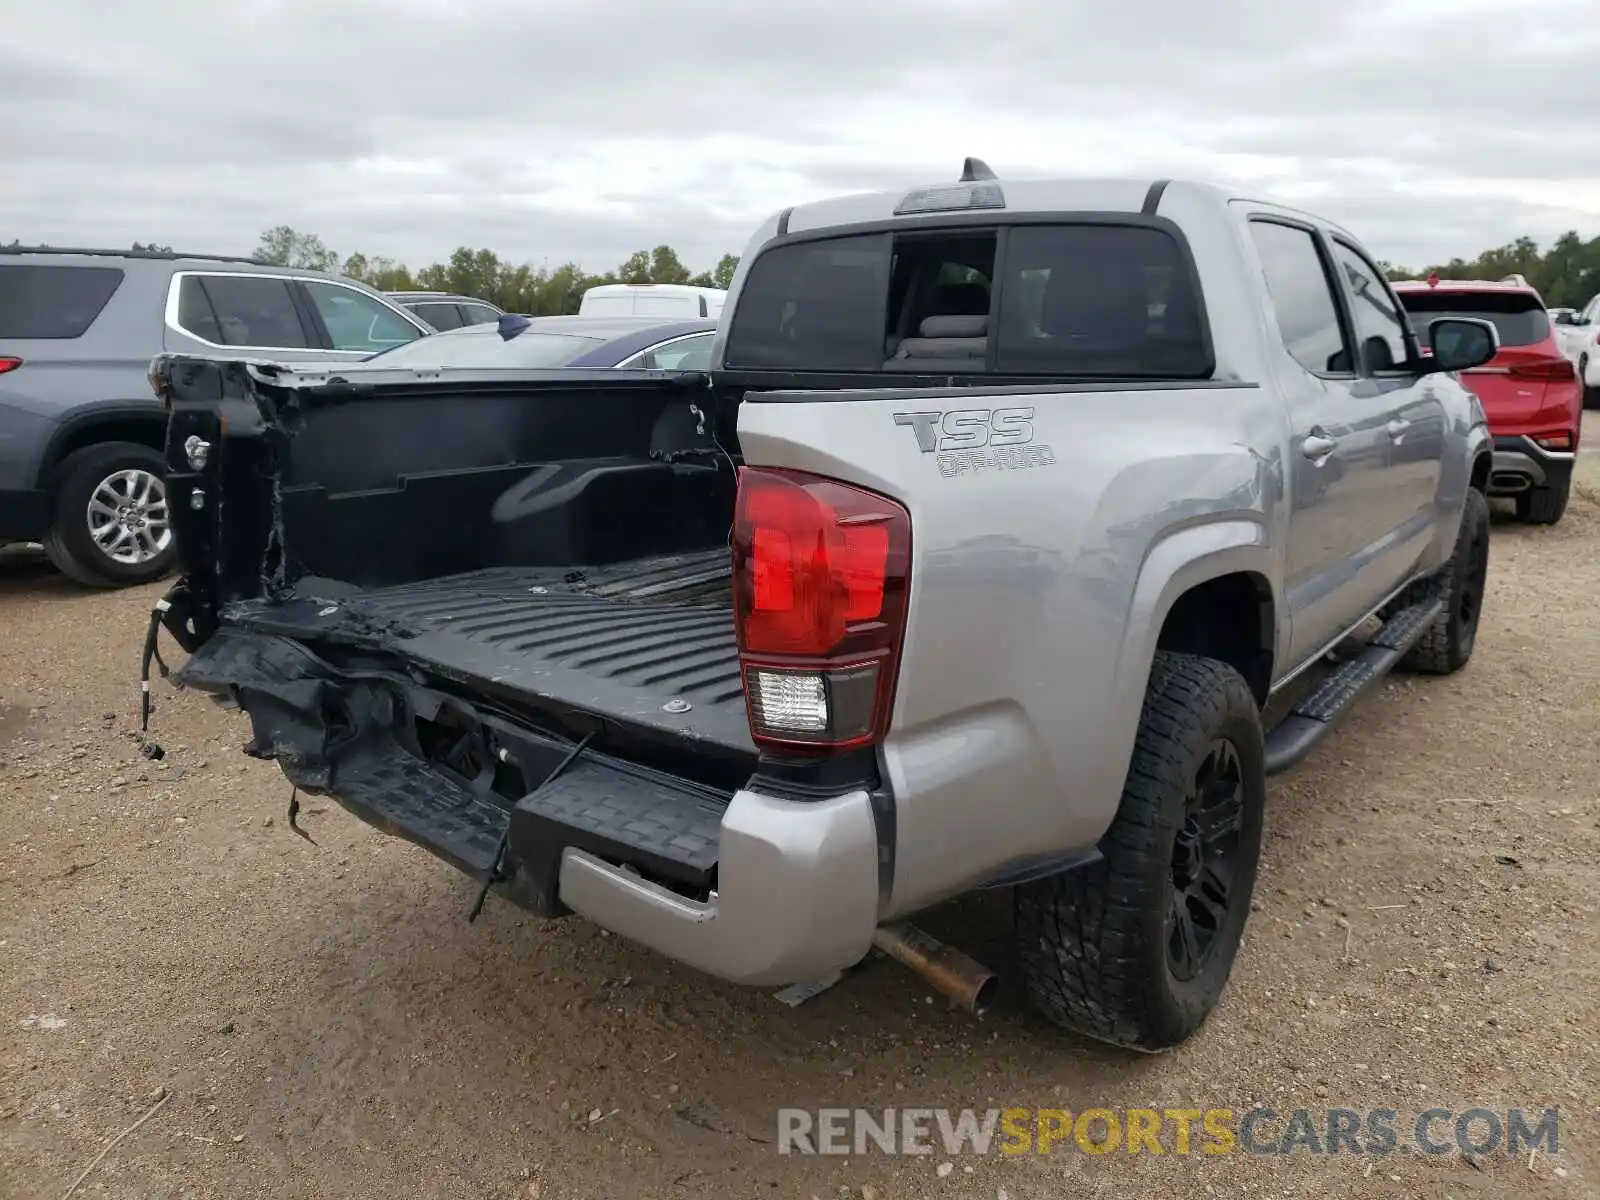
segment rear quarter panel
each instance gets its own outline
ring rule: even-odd
[[[77,339],[0,339],[0,353],[21,357],[23,366],[0,377],[0,409],[13,412],[11,444],[0,450],[0,468],[6,486],[38,486],[57,448],[82,424],[104,418],[149,417],[157,441],[166,418],[149,382],[150,360],[162,350],[161,302],[169,265],[141,261],[123,264],[124,279],[89,329]]]
[[[912,517],[911,602],[890,734],[881,756],[897,801],[896,856],[890,916],[910,912],[1004,873],[1092,846],[1104,832],[1120,800],[1156,640],[1165,612],[1187,586],[1232,570],[1256,571],[1277,588],[1284,493],[1280,407],[1271,389],[1252,384],[1079,392],[997,388],[871,393],[774,393],[741,406],[738,437],[748,463],[801,469],[857,483],[900,500]],[[1007,450],[1013,469],[971,469],[985,451],[923,450],[913,414],[965,410],[967,427],[1001,427],[990,415],[1005,408],[1030,424],[1032,438]]]

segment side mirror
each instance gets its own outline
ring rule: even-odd
[[[1482,365],[1494,357],[1500,346],[1498,332],[1491,321],[1473,318],[1441,318],[1430,322],[1428,340],[1433,352],[1421,364],[1424,373],[1463,371]]]

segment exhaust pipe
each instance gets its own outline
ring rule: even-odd
[[[943,943],[909,923],[897,922],[877,927],[873,940],[874,946],[913,971],[962,1009],[977,1016],[981,1016],[989,1009],[998,981],[996,974],[958,950]]]

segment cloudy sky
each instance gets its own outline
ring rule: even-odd
[[[669,242],[695,268],[740,249],[754,224],[773,209],[826,194],[954,179],[963,155],[981,155],[1004,177],[1080,174],[1199,177],[1252,184],[1350,225],[1379,256],[1414,265],[1477,251],[1527,233],[1544,242],[1568,228],[1600,236],[1600,23],[1583,0],[787,0],[146,0],[143,4],[52,0],[9,9],[0,82],[0,241],[109,245],[151,240],[203,251],[249,253],[263,228],[283,222],[320,235],[329,246],[425,265],[459,245],[486,246],[514,261],[610,268],[634,249]]]

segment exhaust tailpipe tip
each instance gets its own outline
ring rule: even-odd
[[[998,975],[960,951],[941,942],[909,923],[895,922],[878,927],[873,938],[874,946],[914,972],[963,1010],[980,1017],[988,1011],[998,989]]]

